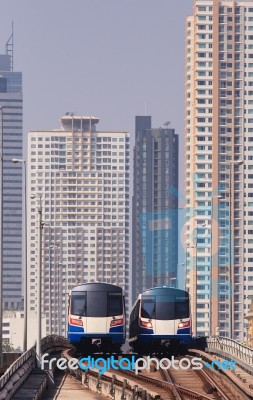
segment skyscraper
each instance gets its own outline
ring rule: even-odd
[[[73,287],[81,283],[98,281],[116,284],[125,290],[127,310],[129,302],[129,136],[128,132],[96,131],[99,118],[83,116],[75,116],[69,113],[61,118],[62,128],[49,131],[30,132],[28,138],[28,194],[41,197],[42,217],[44,223],[42,246],[42,315],[46,315],[47,333],[65,334],[67,306],[67,293]],[[38,236],[37,219],[37,199],[32,199],[28,208],[28,246],[29,274],[28,294],[29,314],[31,318],[37,311]]]
[[[12,158],[22,158],[23,146],[22,122],[23,116],[22,74],[23,73],[13,71],[13,32],[6,45],[6,54],[0,55],[0,134],[3,135],[3,241],[3,309],[16,310],[22,308],[22,165],[13,165]]]
[[[134,173],[133,201],[132,210],[132,267],[133,303],[142,291],[150,287],[163,284],[176,285],[178,254],[178,223],[177,219],[178,197],[177,193],[178,187],[178,137],[172,128],[151,129],[151,116],[137,116],[135,122]]]
[[[243,340],[246,336],[246,321],[244,317],[247,313],[253,291],[253,248],[253,203],[252,199],[253,177],[252,171],[253,167],[253,102],[252,98],[253,92],[253,2],[246,1],[212,0],[194,0],[194,15],[187,18],[186,59],[186,98],[185,167],[186,225],[185,235],[187,274],[187,285],[191,295],[194,332],[202,335],[214,334],[219,329],[221,335]]]

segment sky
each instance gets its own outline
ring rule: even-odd
[[[162,126],[167,121],[171,121],[171,125],[180,136],[180,160],[183,161],[185,61],[185,16],[192,14],[193,0],[35,0],[2,0],[0,18],[0,54],[5,53],[5,44],[11,33],[11,22],[14,21],[14,71],[23,71],[24,119],[24,134],[31,130],[43,130],[58,128],[61,116],[68,112],[73,112],[78,115],[94,115],[100,118],[99,130],[125,130],[134,135],[134,115],[152,115],[152,124],[154,128]],[[182,187],[182,167],[180,173]]]

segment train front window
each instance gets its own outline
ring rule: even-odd
[[[172,295],[168,296],[156,296],[156,319],[161,320],[171,320],[184,318],[188,318],[189,316],[189,307],[188,298],[186,297],[180,297]]]
[[[155,296],[142,296],[141,307],[141,317],[143,318],[147,318],[151,319],[155,318]]]
[[[189,318],[189,298],[184,296],[176,296],[175,301],[175,319]]]
[[[123,300],[122,295],[121,293],[110,292],[109,291],[107,300],[108,302],[108,311],[107,315],[108,317],[113,316],[118,316],[123,314],[123,309],[122,304]]]
[[[87,317],[106,317],[107,315],[107,292],[96,292],[90,291],[88,292],[87,293]]]
[[[102,291],[89,291],[83,292],[72,293],[71,302],[71,314],[74,315],[90,317],[99,317],[118,316],[123,314],[123,298],[122,293],[110,292]]]
[[[156,296],[156,319],[161,320],[173,320],[175,315],[174,298],[174,296]]]
[[[86,316],[87,304],[87,296],[86,292],[80,292],[76,293],[72,293],[71,302],[71,314],[74,315],[82,316]]]

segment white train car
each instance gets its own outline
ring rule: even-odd
[[[134,305],[130,316],[129,337],[129,342],[132,348],[136,351],[144,353],[152,352],[160,352],[165,348],[180,345],[186,345],[190,344],[192,340],[191,321],[189,293],[185,291],[165,286],[149,289],[139,295]]]
[[[96,283],[87,283],[74,287],[71,291],[69,300],[68,337],[69,342],[82,352],[91,353],[96,351],[113,352],[120,351],[121,344],[124,344],[126,336],[125,317],[125,308],[123,291],[121,287],[105,283]]]

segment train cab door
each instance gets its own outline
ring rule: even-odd
[[[86,326],[86,330],[87,334],[107,334],[107,292],[93,291],[87,291],[87,311]]]
[[[174,335],[177,331],[175,318],[174,320],[174,299],[170,296],[156,296],[156,334],[159,335]]]

